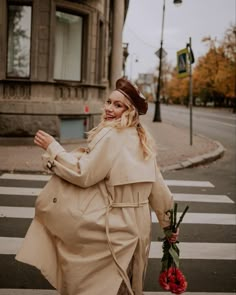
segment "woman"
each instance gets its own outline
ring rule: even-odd
[[[42,131],[38,131],[35,137],[35,143],[47,151],[43,158],[43,163],[54,175],[40,194],[36,202],[36,210],[35,217],[28,231],[22,247],[16,257],[17,260],[36,266],[53,286],[63,295],[104,295],[129,294],[142,295],[143,286],[149,251],[151,222],[149,204],[155,212],[162,228],[169,227],[169,219],[166,213],[173,205],[172,197],[156,165],[155,150],[152,139],[139,122],[139,116],[147,112],[148,104],[135,85],[122,78],[117,80],[115,89],[105,103],[103,116],[100,124],[89,132],[89,144],[87,149],[82,148],[69,153],[50,135]],[[173,234],[172,241],[176,240],[177,234]]]

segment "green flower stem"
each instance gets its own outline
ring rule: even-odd
[[[165,234],[165,238],[163,239],[163,243],[162,247],[163,251],[162,264],[162,271],[168,269],[172,266],[179,268],[179,259],[180,251],[177,245],[178,241],[172,243],[168,240],[172,235],[172,234],[176,232],[186,213],[190,206],[186,206],[177,223],[177,210],[178,206],[175,202],[174,207],[174,208],[168,211],[169,216],[170,220],[170,226],[164,229]]]
[[[172,230],[173,224],[173,209],[172,209],[169,211],[170,215],[170,227]]]
[[[178,206],[176,202],[174,205],[174,211],[172,212],[173,216],[173,223],[172,228],[173,232],[176,232],[176,224],[177,212],[177,208]]]
[[[176,226],[176,230],[177,230],[185,215],[189,208],[189,206],[186,206],[181,216],[180,217],[178,222]]]

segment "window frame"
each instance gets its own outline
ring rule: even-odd
[[[85,72],[84,73],[85,67],[85,54],[87,46],[87,39],[85,38],[86,34],[86,29],[88,25],[88,15],[78,10],[59,5],[56,5],[54,10],[53,13],[54,13],[53,18],[54,25],[53,44],[54,44],[53,49],[52,73],[52,77],[53,81],[57,82],[66,83],[80,83],[84,80]],[[81,55],[80,74],[80,79],[78,80],[62,79],[54,78],[55,55],[55,44],[56,24],[56,11],[69,14],[83,18],[82,19],[82,24],[81,43],[82,41],[81,48]]]

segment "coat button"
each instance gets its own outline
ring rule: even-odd
[[[57,202],[57,198],[53,198],[53,203],[56,203]]]
[[[53,161],[51,162],[52,161],[48,161],[46,167],[47,165],[47,168],[51,170],[55,165]]]

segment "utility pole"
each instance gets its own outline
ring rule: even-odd
[[[236,113],[236,64],[235,64],[234,73],[234,81],[235,79],[234,84],[234,92],[233,107],[233,113]],[[234,31],[235,41],[236,43],[236,26],[234,26],[233,33]],[[235,55],[235,63],[236,63],[236,52],[234,53]]]
[[[159,65],[159,70],[157,86],[156,98],[155,105],[155,111],[154,115],[153,122],[161,122],[160,104],[161,85],[162,79],[162,67],[163,49],[163,35],[164,29],[165,11],[165,0],[163,0],[163,7],[162,22],[161,35],[160,50],[156,52],[159,54],[159,60],[160,58]]]
[[[189,39],[189,43],[187,44],[187,48],[189,48],[189,100],[190,118],[190,145],[194,144],[193,143],[193,139],[192,141],[193,136],[192,132],[193,128],[192,111],[193,102],[192,85],[192,64],[193,60],[192,59],[193,57],[191,43],[191,36]]]

